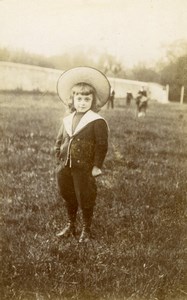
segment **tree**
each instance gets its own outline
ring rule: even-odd
[[[8,61],[10,58],[10,53],[8,49],[6,48],[0,48],[0,61]]]
[[[99,58],[97,65],[98,68],[102,71],[108,76],[117,77],[124,77],[125,75],[125,73],[122,66],[121,62],[118,61],[115,56],[112,55],[107,53],[102,53]]]
[[[147,82],[160,82],[160,75],[156,71],[151,68],[146,67],[144,63],[139,63],[138,65],[134,67],[131,71],[131,79]]]
[[[161,70],[161,83],[164,84],[169,84],[170,88],[169,99],[172,101],[179,101],[180,97],[181,88],[183,85],[186,92],[184,95],[184,102],[187,102],[187,52],[186,55],[184,55],[171,62]]]

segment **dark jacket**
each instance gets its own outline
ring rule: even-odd
[[[76,129],[73,135],[71,132],[72,122],[74,113],[64,119],[63,123],[59,131],[56,142],[55,146],[55,150],[58,161],[64,166],[69,166],[72,168],[81,168],[90,169],[94,166],[101,168],[103,164],[107,151],[108,147],[108,128],[105,120],[95,113],[90,111],[83,116]]]

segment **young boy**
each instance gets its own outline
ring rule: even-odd
[[[102,166],[107,152],[108,142],[108,128],[105,119],[96,113],[107,101],[110,93],[110,85],[107,79],[102,73],[95,69],[86,67],[78,67],[70,70],[62,74],[58,81],[57,87],[59,96],[66,105],[66,99],[71,99],[74,112],[64,118],[63,122],[58,134],[55,146],[56,156],[59,163],[57,174],[57,181],[60,194],[65,201],[68,215],[68,224],[57,236],[62,237],[75,236],[76,233],[75,228],[76,215],[79,207],[82,212],[83,228],[78,242],[86,241],[91,238],[91,233],[90,229],[97,192],[95,177],[100,175]]]

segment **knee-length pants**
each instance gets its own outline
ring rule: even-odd
[[[93,209],[93,208],[95,204],[97,193],[97,189],[95,179],[92,175],[90,170],[80,169],[76,169],[67,167],[63,167],[60,171],[57,172],[57,180],[59,191],[60,194],[65,201],[67,206],[68,207],[75,208],[75,210],[79,206],[82,210],[86,210]]]

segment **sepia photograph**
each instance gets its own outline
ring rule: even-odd
[[[0,299],[5,300],[187,300],[187,79],[187,0],[0,0],[0,217],[0,274],[1,280]]]

